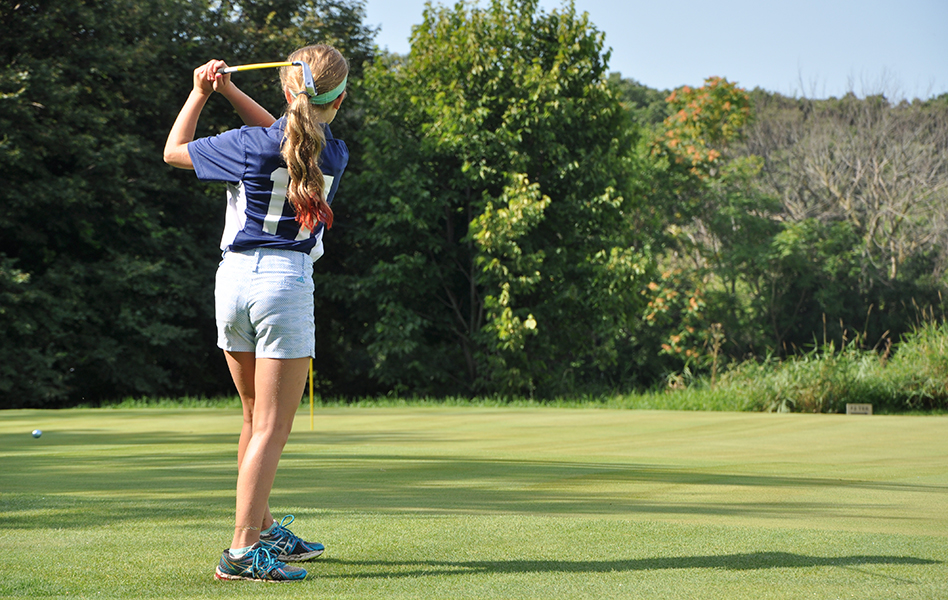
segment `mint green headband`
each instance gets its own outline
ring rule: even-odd
[[[316,105],[320,105],[329,103],[335,100],[344,92],[347,82],[347,75],[340,84],[331,90],[322,94],[317,95],[317,91],[314,84],[312,73],[308,64],[303,61],[295,61],[291,64],[301,66],[303,73],[305,91],[291,92],[294,99],[301,93],[305,93],[309,98],[310,103]]]
[[[317,105],[326,104],[335,100],[345,91],[347,83],[347,76],[338,86],[327,92],[310,98],[310,103]]]

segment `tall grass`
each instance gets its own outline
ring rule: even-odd
[[[928,323],[916,328],[900,346],[892,361],[885,368],[888,373],[888,379],[892,381],[906,407],[912,409],[948,409],[948,322]]]
[[[105,401],[100,403],[80,405],[76,408],[140,409],[208,408],[241,408],[241,403],[239,397],[235,395],[209,398],[195,396],[175,397],[132,397],[111,401]]]
[[[913,332],[905,336],[890,359],[888,348],[882,351],[861,349],[856,342],[843,343],[839,349],[832,342],[805,354],[784,359],[749,360],[738,364],[721,375],[714,386],[702,379],[687,386],[687,393],[725,399],[718,409],[784,412],[844,412],[848,403],[873,403],[874,412],[893,413],[915,411],[938,411],[948,409],[948,323],[921,323]],[[672,394],[682,394],[686,391],[677,391]],[[709,400],[706,405],[716,404]]]

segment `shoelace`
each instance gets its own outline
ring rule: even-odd
[[[283,528],[290,525],[295,519],[296,518],[292,515],[285,515],[281,520],[278,525],[278,527]],[[289,519],[288,523],[287,519]]]
[[[261,546],[254,551],[254,555],[252,563],[252,573],[254,577],[261,578],[265,578],[270,572],[276,568],[282,567],[284,563],[279,563],[267,548]]]
[[[286,528],[289,525],[296,519],[293,515],[285,515],[273,530],[270,535],[276,537],[278,536],[286,541],[286,545],[285,550],[290,550],[296,547],[297,544],[301,539]]]

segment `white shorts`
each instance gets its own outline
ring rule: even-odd
[[[315,357],[315,342],[313,262],[309,255],[297,251],[260,248],[241,252],[225,252],[216,275],[215,308],[219,347],[226,351],[237,352],[254,352],[257,357],[283,359]]]

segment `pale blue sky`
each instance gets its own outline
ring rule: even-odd
[[[670,3],[663,0],[576,0],[577,10],[588,12],[593,23],[606,34],[606,45],[613,48],[610,68],[653,88],[670,89],[683,85],[700,85],[707,76],[719,75],[748,89],[759,87],[788,95],[820,98],[842,95],[851,90],[860,95],[883,92],[892,99],[936,96],[948,92],[948,0],[678,0]],[[425,0],[366,0],[367,24],[381,27],[376,39],[379,46],[398,53],[408,53],[411,27],[420,22]],[[561,0],[539,0],[546,12],[561,6]]]

